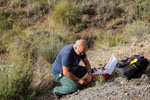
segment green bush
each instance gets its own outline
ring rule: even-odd
[[[46,33],[42,32],[36,32],[38,33],[34,32],[36,33],[32,33],[28,35],[18,38],[13,42],[9,45],[8,51],[9,51],[11,55],[21,55],[28,58],[28,57],[32,57],[30,58],[32,61],[36,61],[37,59],[37,52],[39,48],[40,43],[42,43],[42,42],[47,35]],[[22,51],[23,52],[25,53],[22,55]]]
[[[64,45],[64,43],[60,41],[58,37],[53,37],[49,39],[45,41],[44,40],[40,47],[39,51],[38,51],[43,58],[52,64],[54,61],[59,51]]]
[[[86,40],[88,47],[89,48],[93,48],[95,40],[97,39],[97,35],[93,34],[84,34],[80,36],[82,37],[81,38],[85,40]]]
[[[77,8],[79,12],[80,22],[79,24],[78,22],[74,29],[76,31],[80,31],[90,26],[90,22],[91,10],[90,12],[91,8],[90,10],[90,5],[94,4],[93,3],[86,1],[81,1],[83,2],[78,2],[77,4]]]
[[[100,18],[105,20],[105,21],[113,19],[117,17],[117,16],[121,16],[119,15],[123,12],[121,8],[117,7],[117,6],[113,1],[99,0],[97,3],[97,11]]]
[[[51,63],[53,63],[54,60],[59,50],[65,45],[71,42],[72,40],[73,42],[73,39],[71,35],[63,35],[65,34],[58,35],[48,32],[34,32],[20,38],[16,38],[18,39],[16,40],[9,45],[8,50],[11,56],[12,55],[21,55],[26,58],[30,57],[31,60],[36,63],[36,62],[41,55],[45,60],[46,60]],[[22,52],[24,52],[23,56],[22,53]]]
[[[79,12],[76,7],[74,3],[70,1],[71,2],[64,0],[63,0],[59,2],[54,8],[51,14],[51,17],[54,22],[59,25],[63,25],[70,28],[74,27],[78,22],[79,24],[80,19],[79,18],[79,14],[78,14]]]
[[[61,48],[65,46],[67,44],[73,41],[74,41],[72,35],[70,34],[63,34],[61,33],[60,35],[55,33],[55,34],[50,32],[44,31],[42,31],[38,32],[33,32],[29,33],[24,36],[17,37],[15,41],[10,44],[7,50],[8,50],[8,55],[10,60],[14,61],[14,65],[17,65],[19,62],[19,64],[23,62],[22,60],[18,60],[19,58],[17,59],[18,56],[24,58],[28,58],[32,63],[35,69],[34,74],[35,75],[39,75],[36,77],[41,78],[39,79],[43,81],[41,82],[36,84],[36,80],[34,85],[38,86],[36,87],[40,86],[44,86],[44,84],[48,84],[46,78],[46,82],[44,78],[45,78],[48,76],[46,72],[45,74],[45,70],[44,71],[42,70],[42,71],[38,72],[39,69],[44,69],[46,67],[48,70],[50,66],[54,61],[56,56]],[[34,99],[26,98],[23,100],[32,100]],[[24,99],[17,98],[17,100],[22,100]],[[25,97],[33,97],[29,95]],[[32,69],[34,68],[29,67]],[[42,72],[43,71],[44,72],[43,74]],[[40,89],[42,88],[40,87],[39,87]],[[22,66],[24,65],[19,65]],[[18,66],[17,68],[19,69]],[[14,68],[16,68],[15,66]],[[20,75],[19,73],[18,75]],[[33,95],[34,97],[34,94]]]
[[[28,0],[30,1],[29,6],[27,10],[27,14],[29,17],[35,15],[37,16],[38,15],[39,17],[40,13],[44,14],[49,12],[47,11],[51,11],[51,9],[55,6],[58,1],[59,0]]]
[[[13,29],[8,31],[9,30],[5,31],[2,31],[2,34],[0,40],[1,40],[0,45],[1,45],[0,48],[1,49],[3,53],[7,52],[7,49],[12,42],[13,42],[16,37],[19,37],[24,35],[24,34],[19,27],[17,27],[13,25]]]
[[[126,42],[124,38],[119,34],[108,31],[103,35],[100,35],[96,41],[95,44],[96,47],[101,48],[105,48],[103,49],[107,48],[122,44],[122,43]]]
[[[127,40],[129,42],[134,42],[142,40],[146,37],[147,37],[148,34],[150,34],[150,28],[149,30],[150,24],[149,23],[141,21],[134,21],[133,23],[129,24],[126,25],[123,33],[124,35],[125,40]]]
[[[39,4],[39,8],[43,10],[46,10],[48,9],[48,6],[49,6],[47,1],[49,0],[30,0],[32,4],[33,3],[38,3]],[[53,1],[54,0],[52,0],[52,1]],[[47,8],[47,9],[46,9],[46,8]]]
[[[0,5],[3,5],[7,4],[7,0],[0,0]]]
[[[32,84],[32,81],[33,73],[31,69],[32,63],[28,60],[22,57],[16,56],[12,56],[16,58],[12,59],[11,60],[8,64],[8,61],[7,64],[3,65],[0,64],[0,77],[1,75],[0,82],[0,100],[33,100],[34,96],[35,98],[35,93],[36,93],[33,88],[31,82]]]
[[[97,80],[99,84],[106,82],[105,81],[105,77],[104,79],[103,75],[99,75]]]
[[[30,3],[29,6],[26,11],[27,12],[27,16],[30,17],[35,16],[36,17],[40,16],[40,6],[38,2],[33,2],[35,3]]]
[[[150,23],[150,9],[149,11],[150,7],[150,3],[149,0],[142,0],[144,1],[137,2],[136,1],[133,5],[129,6],[128,10],[129,16],[133,17],[132,18],[137,20],[138,18],[138,20],[149,21]]]
[[[14,20],[12,16],[11,12],[7,12],[2,10],[0,10],[0,30],[3,30],[12,28],[12,23],[13,25]]]
[[[9,0],[9,5],[14,8],[15,8],[19,7],[20,9],[25,2],[25,0],[11,0],[10,2]]]

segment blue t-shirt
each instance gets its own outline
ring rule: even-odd
[[[61,49],[58,54],[53,65],[52,64],[51,73],[54,75],[58,74],[63,73],[62,67],[64,66],[66,67],[70,67],[70,72],[76,73],[75,72],[77,71],[78,65],[81,59],[84,59],[86,57],[86,53],[84,53],[84,54],[80,56],[76,54],[73,48],[73,44],[69,44],[71,45],[68,45]]]

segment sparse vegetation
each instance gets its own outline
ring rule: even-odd
[[[102,76],[104,75],[99,75],[97,80],[99,84],[103,83],[105,80],[106,79]]]
[[[149,23],[141,21],[134,21],[133,23],[129,24],[127,24],[124,30],[124,36],[125,40],[129,41],[130,42],[135,42],[140,41],[147,37],[148,35],[149,33],[150,35],[150,28],[149,30],[150,24]]]
[[[116,18],[116,17],[121,15],[122,11],[123,10],[116,6],[118,5],[114,4],[116,3],[112,1],[100,0],[97,2],[97,10],[99,17],[105,20],[108,20]]]
[[[57,54],[61,48],[68,44],[76,41],[77,39],[82,38],[86,40],[88,44],[89,48],[101,48],[105,49],[107,48],[125,43],[136,42],[141,41],[147,38],[150,33],[150,4],[149,0],[93,0],[95,1],[87,0],[0,0],[0,57],[2,53],[6,57],[5,61],[1,60],[0,63],[0,76],[4,76],[0,80],[0,96],[0,100],[31,100],[35,97],[35,92],[32,87],[32,82],[31,81],[33,77],[31,71],[32,67],[43,67],[43,65],[48,65],[48,68],[52,64]]]
[[[0,30],[9,29],[11,28],[14,21],[13,17],[12,16],[11,12],[7,12],[2,10],[0,10]]]
[[[129,15],[134,19],[136,20],[149,21],[150,23],[150,13],[149,8],[150,10],[150,4],[149,0],[145,0],[141,1],[140,0],[134,3],[134,4],[129,6],[128,11]]]
[[[19,56],[15,56],[15,59],[4,65],[0,65],[0,76],[1,74],[0,83],[0,100],[33,100],[34,96],[35,98],[35,93],[34,89],[32,85],[32,81],[33,73],[31,69],[32,65],[32,63],[28,60],[20,56],[19,58]]]
[[[54,22],[59,25],[63,25],[70,28],[74,27],[77,23],[79,23],[80,18],[79,20],[79,14],[78,14],[79,12],[76,7],[74,2],[64,0],[62,1],[61,1],[55,6],[53,12],[52,10],[52,14],[51,17]]]
[[[109,31],[107,32],[102,36],[100,36],[97,40],[95,44],[96,46],[97,47],[105,49],[109,47],[110,47],[114,46],[119,45],[126,42],[124,38],[120,35],[117,33],[113,33]]]

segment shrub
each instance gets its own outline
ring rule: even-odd
[[[10,6],[14,8],[20,7],[20,9],[25,2],[25,0],[11,0],[9,3]]]
[[[0,46],[1,44],[0,48],[4,54],[6,52],[7,50],[7,49],[11,43],[12,42],[13,42],[16,37],[19,37],[23,35],[24,34],[19,27],[15,27],[13,24],[13,29],[8,31],[2,31],[1,41]]]
[[[40,16],[40,6],[38,2],[33,2],[35,3],[30,3],[29,6],[26,11],[27,12],[27,16],[29,17],[36,16],[34,17],[38,16],[36,17]]]
[[[12,61],[11,60],[9,64],[7,61],[7,65],[0,65],[0,77],[1,75],[0,82],[0,99],[3,100],[33,100],[34,96],[35,96],[35,92],[33,88],[31,82],[32,84],[32,76],[33,76],[31,68],[32,64],[30,61],[25,59],[25,58],[17,56],[12,56],[15,57]]]
[[[98,14],[100,17],[101,18],[105,20],[105,21],[108,20],[116,18],[117,16],[121,16],[119,15],[123,12],[121,8],[117,7],[117,6],[113,1],[99,0],[97,3],[97,10]]]
[[[62,35],[55,34],[48,32],[44,31],[46,32],[42,31],[44,32],[36,32],[30,33],[30,34],[20,38],[17,38],[17,40],[13,42],[9,45],[8,50],[9,51],[11,55],[21,55],[26,58],[29,57],[30,57],[31,60],[36,63],[36,62],[41,55],[45,60],[46,60],[51,63],[53,63],[54,60],[59,50],[65,45],[71,42],[72,40],[73,42],[73,39],[71,35],[67,35],[61,34]],[[24,52],[23,56],[22,53],[22,52]]]
[[[95,43],[96,47],[104,48],[105,49],[106,48],[115,46],[121,44],[125,42],[124,38],[120,35],[116,33],[113,33],[109,31],[108,31],[104,34],[99,36]]]
[[[63,25],[70,28],[74,27],[79,21],[79,17],[78,12],[79,12],[75,6],[75,5],[74,3],[70,1],[71,2],[64,0],[62,1],[60,1],[54,8],[51,14],[51,17],[54,22],[59,25]]]
[[[39,51],[38,51],[43,58],[52,64],[54,61],[59,51],[64,45],[64,43],[60,41],[58,37],[51,37],[51,39],[44,41],[41,45]]]
[[[77,30],[77,32],[82,30],[90,26],[90,20],[89,19],[92,14],[95,13],[94,10],[93,11],[90,7],[91,4],[92,6],[92,3],[87,1],[81,1],[83,2],[78,2],[77,4],[77,8],[79,12],[80,17],[79,15],[80,19],[80,23],[77,23],[74,29],[76,32]]]
[[[12,23],[13,25],[14,20],[12,16],[11,12],[7,12],[2,10],[0,10],[0,30],[3,30],[12,28]]]
[[[6,52],[6,50],[10,42],[10,41],[5,39],[5,37],[3,37],[1,41],[1,42],[0,46],[1,44],[0,48],[2,52]]]
[[[47,34],[43,32],[36,32],[38,33],[33,33],[25,36],[23,37],[18,38],[13,42],[11,43],[8,49],[8,51],[9,51],[11,55],[22,55],[23,57],[27,57],[28,58],[29,56],[32,61],[36,61],[37,59],[37,52],[39,48],[40,42],[41,44],[43,39],[44,41],[44,37],[45,37],[49,34]],[[22,54],[22,52],[24,52],[23,56]]]
[[[146,37],[148,36],[146,35],[150,33],[150,28],[149,30],[150,24],[149,23],[141,21],[134,21],[133,23],[129,24],[126,25],[123,33],[124,35],[124,37],[127,41],[132,42],[136,42],[142,40]]]
[[[39,16],[41,12],[43,14],[48,13],[49,9],[50,11],[58,1],[59,0],[29,0],[30,2],[30,4],[27,10],[27,14],[30,18],[31,17],[34,15],[38,15]]]
[[[50,12],[52,10],[54,6],[58,3],[59,0],[47,0],[47,5],[48,3],[47,7],[48,5]]]
[[[99,84],[106,82],[105,81],[105,77],[104,79],[103,75],[99,75],[97,80]]]
[[[7,2],[7,0],[0,0],[0,5],[5,5]]]
[[[149,0],[142,0],[144,1],[137,2],[136,1],[133,5],[129,6],[128,13],[130,14],[128,15],[132,17],[132,18],[137,20],[138,18],[138,20],[149,21],[150,23],[150,13],[149,8],[150,10],[150,4]]]
[[[85,34],[81,35],[82,40],[83,39],[86,40],[88,47],[88,48],[92,48],[94,45],[95,40],[97,39],[97,35],[89,34]]]
[[[47,2],[47,0],[29,0],[32,2],[30,3],[37,2],[38,2],[41,8],[44,7]]]

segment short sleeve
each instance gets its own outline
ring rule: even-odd
[[[71,59],[69,55],[64,55],[61,60],[62,66],[69,67],[70,67],[72,62],[71,63]]]
[[[81,59],[83,59],[87,57],[86,53],[84,53],[81,57]]]

